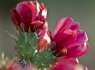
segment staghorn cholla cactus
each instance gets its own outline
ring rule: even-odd
[[[43,4],[40,4],[36,1],[32,2],[32,1],[29,2],[23,2],[19,3],[15,9],[11,10],[12,19],[15,25],[16,25],[17,31],[17,39],[15,39],[16,43],[16,50],[18,54],[18,55],[21,59],[30,60],[31,63],[37,66],[38,69],[43,69],[49,67],[51,63],[55,60],[55,57],[52,52],[50,48],[47,48],[48,45],[49,47],[50,39],[48,35],[48,29],[47,24],[45,20],[47,12],[46,14],[46,11],[43,15],[43,13],[46,9]],[[22,13],[22,8],[23,10],[25,6],[25,9]],[[28,9],[29,7],[33,7],[29,9]],[[20,23],[16,21],[20,20],[18,21],[20,21]],[[20,16],[18,17],[17,16],[18,14]],[[28,26],[27,29],[25,28],[27,26]],[[30,14],[32,15],[27,15]],[[34,14],[35,12],[35,16]],[[17,19],[19,18],[21,19]],[[25,26],[24,28],[24,24]],[[35,10],[37,11],[34,11]],[[24,16],[25,15],[27,16]]]
[[[24,1],[19,3],[18,3],[16,7],[15,8],[10,10],[11,12],[11,14],[12,20],[16,28],[17,39],[16,37],[15,40],[16,44],[15,49],[17,52],[18,56],[18,60],[4,60],[0,59],[0,66],[1,70],[88,70],[88,68],[84,66],[79,63],[77,57],[82,55],[86,53],[87,52],[89,47],[88,40],[86,33],[87,32],[85,32],[79,28],[79,23],[75,21],[71,18],[67,17],[62,17],[64,18],[59,19],[56,25],[53,36],[48,28],[48,24],[46,20],[47,12],[47,10],[42,2],[40,5],[37,1]],[[4,61],[4,65],[3,63]]]
[[[52,53],[51,49],[49,48],[47,48],[43,51],[41,51],[38,49],[37,48],[38,45],[37,44],[38,38],[36,34],[32,32],[31,33],[27,32],[25,32],[19,31],[19,33],[17,37],[18,37],[16,41],[16,49],[20,58],[27,60],[30,60],[30,62],[36,65],[37,65],[38,68],[45,68],[49,66],[55,59],[55,57]]]

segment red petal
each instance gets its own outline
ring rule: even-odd
[[[54,35],[54,39],[57,43],[57,41],[60,42],[60,41],[64,42],[65,40],[65,42],[70,40],[70,38],[75,38],[76,36],[74,32],[75,31],[73,31],[70,29],[66,29],[62,32],[59,32],[55,37]]]
[[[72,18],[64,17],[65,18],[61,18],[57,23],[54,31],[54,35],[58,34],[58,33],[63,31],[63,30],[71,27],[73,20]]]
[[[88,51],[89,47],[88,43],[85,43],[78,46],[75,46],[71,48],[68,48],[67,53],[67,57],[76,57],[80,56],[84,54]]]
[[[76,30],[75,32],[76,36],[76,40],[71,44],[68,44],[68,48],[71,47],[79,45],[84,43],[88,41],[87,35],[84,31],[80,30]]]
[[[79,28],[80,26],[78,22],[73,22],[72,27],[71,25],[70,29],[74,30]]]
[[[37,49],[40,51],[42,51],[46,49],[47,47],[47,41],[46,40],[42,38],[43,39],[39,39],[37,43]]]
[[[77,30],[77,37],[76,42],[78,42],[83,43],[88,41],[87,34],[85,32],[81,30]]]
[[[43,3],[40,4],[40,9],[41,11],[45,9],[45,7]]]
[[[51,41],[50,37],[48,35],[48,30],[46,29],[43,30],[42,29],[38,36],[39,38],[38,42],[37,43],[38,48],[39,50],[43,50],[47,48]]]
[[[14,10],[10,10],[11,14],[11,16],[13,23],[17,26],[19,26],[20,22],[21,23],[19,15],[16,10],[17,9],[12,9]]]
[[[27,2],[22,2],[18,3],[17,7],[16,8],[16,9],[20,16],[20,18],[22,21],[24,23],[28,25],[35,19],[36,15],[36,8],[34,4],[31,2],[33,1],[29,2],[25,1]]]

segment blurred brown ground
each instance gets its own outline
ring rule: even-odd
[[[91,68],[94,68],[95,70],[95,1],[93,0],[39,0],[37,1],[45,3],[46,8],[47,6],[48,12],[48,19],[47,17],[48,21],[50,30],[53,32],[55,25],[56,22],[59,18],[67,16],[72,17],[72,18],[80,23],[82,29],[86,31],[89,39],[90,47],[89,52],[85,55],[79,58],[80,62],[85,65]],[[15,30],[13,25],[11,21],[10,13],[10,9],[15,7],[18,2],[22,1],[24,0],[1,0],[0,3],[0,53],[3,52],[8,56],[13,57],[15,53],[14,51],[14,47],[15,43],[14,40],[4,31],[6,30],[11,33],[15,35]]]

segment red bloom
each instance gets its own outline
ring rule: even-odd
[[[87,42],[88,40],[87,36],[85,32],[79,29],[79,23],[74,21],[72,18],[64,17],[66,18],[62,18],[58,21],[54,31],[53,41],[54,41],[56,45],[52,47],[52,49],[54,53],[56,56],[65,57],[75,57],[80,56],[87,52],[89,46]]]
[[[51,66],[49,70],[88,70],[87,67],[85,67],[78,63],[77,62],[75,58],[71,58],[69,59],[60,59],[54,62]]]
[[[44,24],[46,20],[47,11],[46,8],[45,8],[43,3],[39,4],[37,1],[31,2],[33,1],[27,2],[29,1],[23,1],[25,2],[21,2],[17,4],[17,7],[11,10],[11,15],[13,23],[17,26],[15,27],[18,27],[23,30],[26,31],[30,30],[29,29],[34,32],[34,31],[38,31],[37,30],[45,28]]]
[[[9,62],[8,60],[5,66],[5,70],[22,70],[21,66],[16,62],[14,61],[9,60]]]
[[[19,63],[15,61],[10,60],[8,61],[7,62],[5,66],[5,69],[3,70],[36,70],[36,67],[34,65],[30,64],[25,67],[22,67]]]

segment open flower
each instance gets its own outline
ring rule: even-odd
[[[68,17],[63,17],[65,18],[61,18],[57,23],[54,31],[53,42],[55,42],[55,46],[52,47],[52,50],[56,56],[61,57],[77,57],[82,55],[87,52],[89,46],[87,42],[88,40],[88,39],[86,34],[83,30],[79,29],[79,23],[74,21],[73,19]]]
[[[46,18],[47,12],[46,8],[45,8],[43,3],[39,4],[37,1],[31,2],[33,1],[27,2],[29,1],[26,1],[18,3],[16,7],[13,9],[11,9],[11,14],[12,20],[16,27],[18,27],[22,30],[26,31],[30,31],[29,30],[33,32],[39,30],[40,29],[44,29],[45,28],[44,23],[46,22]]]

